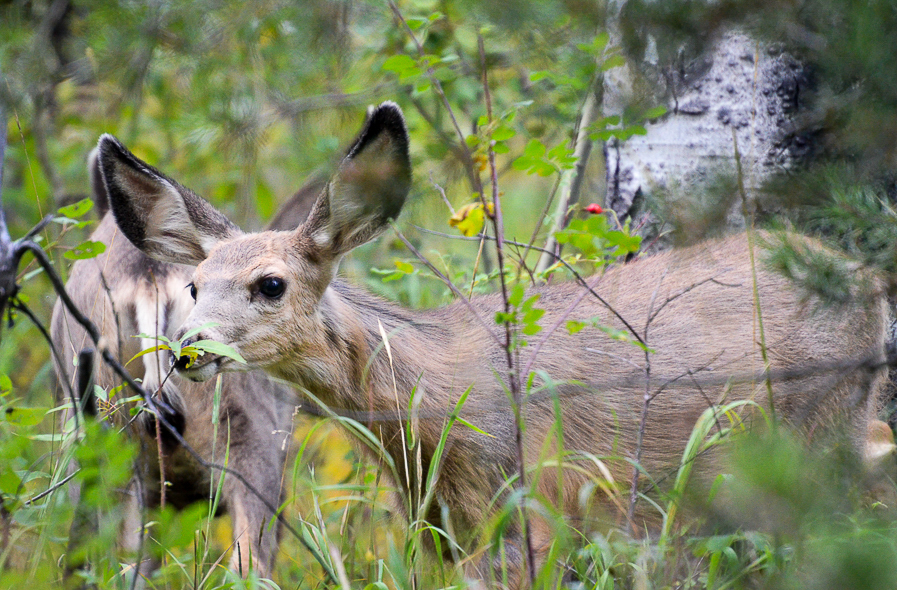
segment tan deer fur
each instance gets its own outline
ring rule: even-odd
[[[205,460],[221,464],[228,452],[228,467],[244,475],[273,507],[279,506],[284,463],[289,442],[294,393],[285,386],[273,383],[261,372],[227,375],[222,381],[217,439],[212,421],[215,382],[195,383],[175,374],[165,380],[170,367],[166,352],[145,355],[127,365],[133,378],[142,380],[143,386],[175,410],[165,418],[178,428],[186,442]],[[108,208],[106,193],[94,153],[90,161],[93,195],[101,220],[89,239],[106,244],[106,252],[95,258],[75,262],[66,289],[74,302],[97,326],[108,349],[124,364],[141,350],[157,345],[155,338],[134,338],[138,334],[172,336],[194,306],[187,287],[193,267],[155,261],[138,250],[120,233]],[[251,565],[262,576],[269,574],[277,549],[278,526],[271,524],[272,512],[237,479],[228,475],[224,478],[220,508],[231,515],[234,535],[231,568],[247,574]],[[161,499],[159,454],[155,421],[144,413],[132,428],[141,446],[135,476],[128,491],[122,545],[133,552],[139,546],[139,505],[158,506]],[[165,494],[166,503],[180,509],[195,501],[209,498],[221,474],[209,472],[163,428],[161,434],[165,479],[170,482]],[[56,302],[52,322],[52,340],[62,356],[62,366],[56,366],[57,376],[74,386],[74,360],[81,349],[93,347],[84,330],[66,312],[61,302]],[[283,207],[271,227],[289,229],[303,220],[323,185],[316,180],[295,194]],[[98,359],[95,382],[108,391],[122,382]],[[113,421],[120,426],[131,418],[124,412]],[[133,395],[127,388],[120,395]]]
[[[445,504],[462,546],[472,549],[490,513],[490,502],[518,469],[513,415],[501,377],[507,374],[506,358],[493,317],[503,307],[499,295],[479,296],[438,309],[410,311],[334,278],[341,255],[381,232],[398,213],[411,184],[407,137],[399,107],[389,102],[370,112],[366,125],[306,221],[297,231],[244,234],[197,196],[131,156],[113,137],[100,140],[101,166],[121,230],[152,257],[198,265],[192,277],[197,302],[178,333],[217,321],[197,336],[227,343],[248,360],[245,366],[223,357],[204,357],[192,367],[179,363],[182,376],[202,382],[221,372],[261,369],[302,386],[336,411],[368,420],[397,465],[400,487],[420,485],[421,474],[405,472],[403,429],[411,393],[417,391],[422,473],[426,474],[447,416],[467,387],[473,389],[460,414],[491,437],[463,427],[454,427],[445,450],[428,521],[443,525],[439,505]],[[604,300],[643,335],[651,349],[649,393],[655,395],[648,412],[641,455],[641,466],[655,478],[673,474],[697,419],[712,403],[750,399],[767,406],[758,316],[761,311],[777,415],[805,430],[813,441],[843,434],[861,451],[868,423],[879,403],[887,312],[883,296],[856,291],[852,305],[826,310],[764,264],[764,248],[754,246],[756,281],[746,234],[740,234],[610,268],[603,276],[586,279]],[[551,454],[556,397],[560,406],[567,463],[560,491],[556,471],[544,468],[536,489],[576,521],[595,518],[619,522],[624,504],[599,493],[588,512],[579,504],[582,485],[606,477],[588,457],[600,458],[614,480],[610,488],[628,489],[646,391],[644,352],[591,326],[571,335],[563,326],[565,320],[597,318],[600,324],[622,330],[625,325],[577,282],[537,288],[544,330],[519,355],[523,366],[540,344],[531,369],[546,372],[558,385],[533,394],[525,406],[524,454],[530,467]],[[533,519],[533,540],[541,560],[553,536],[542,522]],[[837,363],[848,359],[869,361],[853,369],[801,372],[801,368]],[[511,562],[522,563],[522,552],[512,530],[505,549]],[[713,474],[711,462],[704,456],[695,470],[699,477]],[[799,247],[819,247],[812,239],[788,236]],[[388,336],[392,360],[382,351],[381,328]],[[639,520],[652,511],[644,505]]]

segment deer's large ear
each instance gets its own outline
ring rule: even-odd
[[[396,103],[387,102],[369,110],[365,125],[340,164],[338,170],[317,201],[305,224],[297,229],[298,234],[312,239],[317,247],[336,258],[379,235],[400,212],[411,187],[411,168],[408,150],[408,136],[402,112]]]
[[[99,140],[99,168],[113,214],[121,231],[136,247],[155,259],[170,262],[195,265],[204,260],[213,246],[221,240],[237,236],[243,233],[221,213],[206,201],[133,155],[113,136],[105,134]]]

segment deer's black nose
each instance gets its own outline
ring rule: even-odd
[[[176,370],[183,370],[187,369],[187,366],[190,361],[190,357],[186,355],[183,355],[178,358],[175,357],[174,352],[171,352],[171,361],[174,366]],[[182,346],[185,347],[191,345],[195,341],[189,339],[182,342]]]

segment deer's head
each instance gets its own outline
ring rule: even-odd
[[[230,345],[248,361],[245,365],[225,357],[206,353],[191,368],[179,367],[183,375],[197,381],[209,379],[218,372],[259,368],[272,369],[301,357],[308,363],[322,362],[321,338],[327,339],[324,308],[336,304],[327,292],[342,255],[379,235],[400,212],[410,187],[411,179],[407,132],[400,108],[392,102],[371,109],[362,130],[319,197],[306,222],[293,231],[246,234],[203,199],[131,154],[118,140],[106,134],[99,141],[100,166],[114,216],[122,232],[137,247],[157,260],[197,266],[188,288],[197,303],[177,335],[203,327],[191,340],[210,339]]]

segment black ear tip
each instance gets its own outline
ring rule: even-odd
[[[386,101],[375,107],[371,107],[370,114],[370,119],[377,119],[382,121],[384,125],[397,126],[404,130],[405,126],[404,116],[402,111],[398,104],[392,101]]]
[[[365,124],[361,132],[353,144],[346,153],[346,158],[353,158],[379,137],[385,134],[392,140],[393,150],[399,161],[404,163],[406,167],[410,167],[409,152],[409,140],[405,120],[400,107],[395,102],[387,101],[376,107],[369,107]]]
[[[97,149],[102,153],[107,152],[112,149],[121,149],[124,147],[117,138],[110,134],[104,133],[99,137]]]
[[[106,133],[99,138],[97,148],[101,168],[113,158],[120,159],[123,157],[127,159],[131,154],[117,138],[110,134]]]
[[[397,143],[401,151],[407,153],[408,149],[408,134],[404,116],[400,107],[395,102],[387,101],[376,107],[371,107],[368,112],[367,131],[367,135],[375,137],[382,132],[388,133]]]

